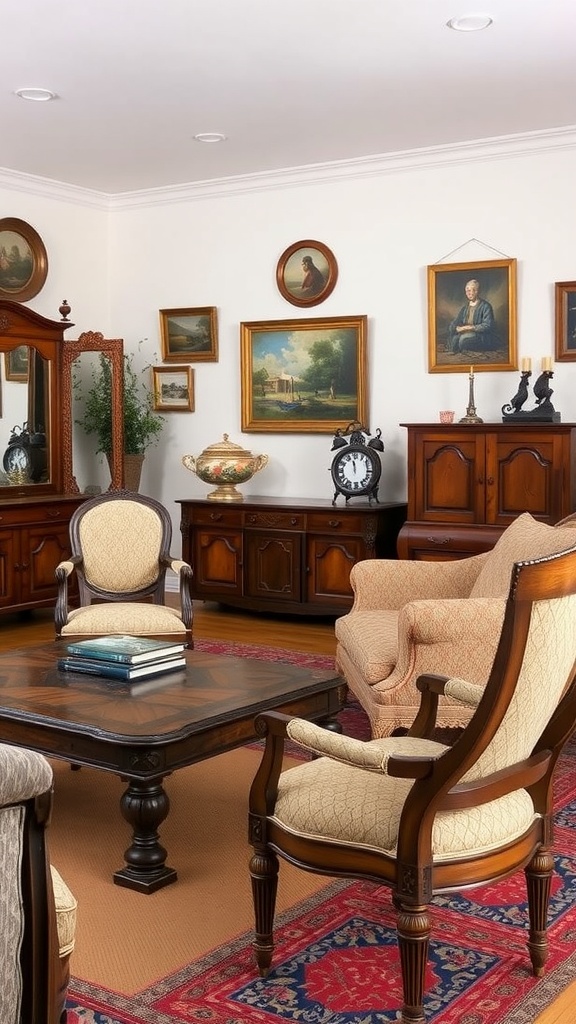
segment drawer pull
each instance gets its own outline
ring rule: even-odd
[[[47,510],[47,517],[51,519],[55,519],[60,517],[61,514],[59,510],[49,510],[51,509]]]
[[[426,538],[429,543],[437,545],[445,545],[450,543],[452,539],[451,537],[445,537],[439,538],[430,536]]]
[[[211,521],[215,522],[219,522],[222,518],[222,514],[220,513],[211,513],[210,516]]]
[[[329,527],[335,529],[341,526],[342,525],[341,521],[337,520],[329,520],[328,523]]]

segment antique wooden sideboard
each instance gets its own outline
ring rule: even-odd
[[[406,503],[356,503],[332,505],[330,501],[292,498],[250,497],[240,502],[217,502],[205,499],[181,499],[182,557],[193,566],[192,597],[255,610],[310,615],[339,615],[351,608],[352,594],[349,579],[350,569],[357,560],[374,557],[395,557],[398,532],[406,517]]]
[[[528,512],[544,523],[553,524],[576,510],[576,424],[572,423],[506,423],[464,424],[402,424],[408,430],[408,515],[398,537],[398,553],[401,558],[439,560],[465,557],[490,549],[508,524],[521,513]]]

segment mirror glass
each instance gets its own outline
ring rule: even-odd
[[[50,413],[49,403],[50,385],[50,363],[33,346],[21,345],[0,353],[2,384],[0,431],[0,487],[10,487],[50,482],[50,439],[49,435]]]

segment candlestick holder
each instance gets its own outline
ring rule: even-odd
[[[473,423],[481,424],[485,421],[478,416],[476,410],[474,396],[474,373],[469,373],[469,398],[466,412],[466,416],[460,419],[458,423],[467,424],[475,424]]]
[[[531,371],[522,371],[518,390],[510,402],[502,407],[502,422],[516,421],[537,422],[561,422],[561,414],[555,410],[550,400],[554,390],[549,386],[549,382],[553,375],[553,370],[545,369],[540,375],[534,384],[533,391],[536,401],[536,406],[531,410],[526,411],[521,408],[528,399],[528,382],[531,375]]]

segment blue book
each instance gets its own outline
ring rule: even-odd
[[[67,644],[67,652],[72,655],[115,662],[128,665],[145,664],[164,659],[169,656],[181,654],[185,648],[185,642],[161,641],[149,638],[124,635],[107,636],[91,638]]]
[[[132,666],[112,661],[108,662],[101,659],[91,659],[83,657],[68,656],[57,660],[57,666],[60,671],[92,675],[128,681],[175,671],[186,667],[186,659],[182,656],[170,657],[163,660],[143,665]]]

